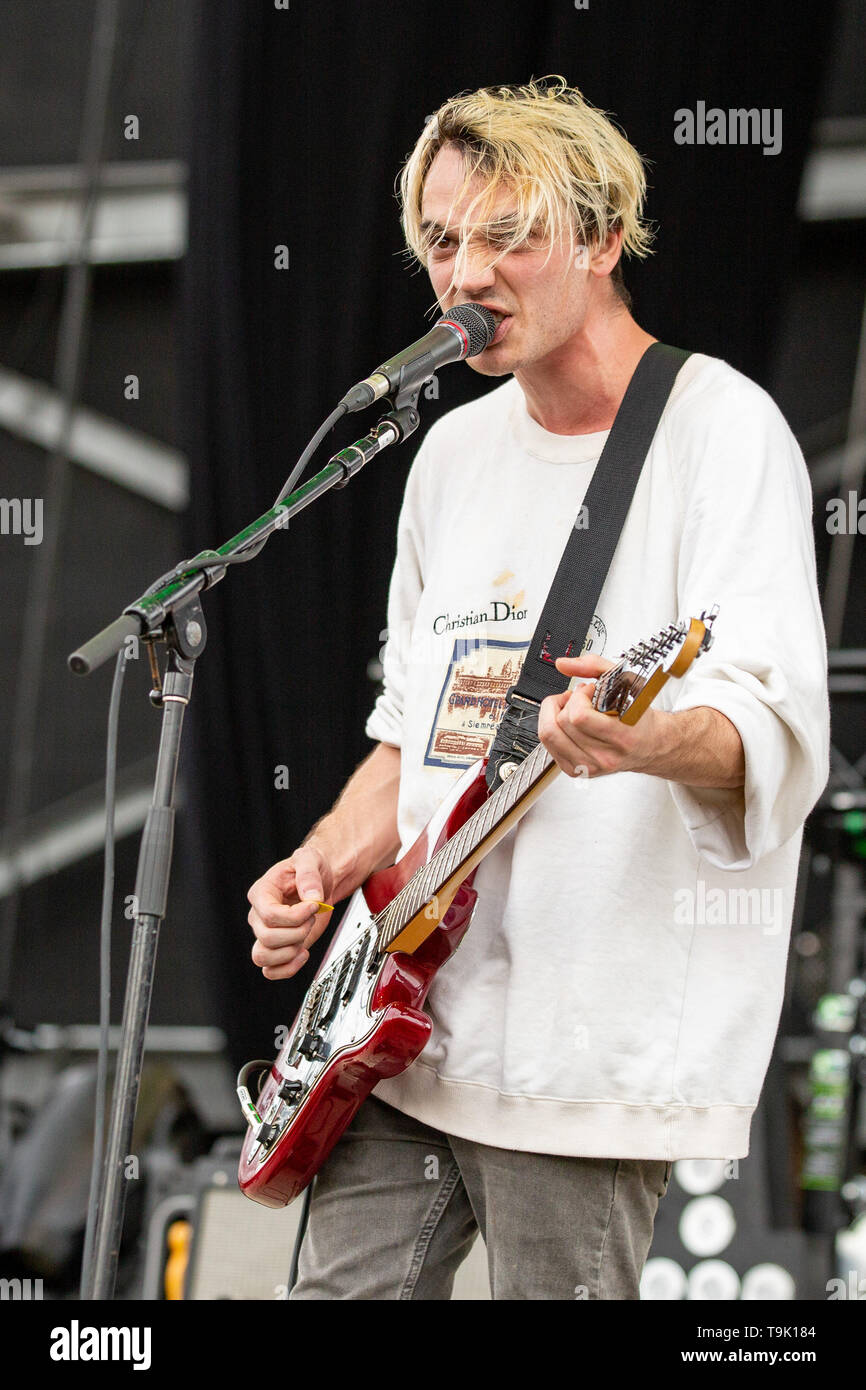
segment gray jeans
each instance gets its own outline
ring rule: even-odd
[[[658,1203],[668,1186],[672,1165],[661,1160],[562,1157],[496,1148],[440,1133],[370,1095],[344,1133],[316,1179],[292,1299],[357,1300],[449,1300],[455,1273],[480,1230],[487,1247],[492,1298],[517,1300],[638,1299],[639,1280],[649,1250]]]

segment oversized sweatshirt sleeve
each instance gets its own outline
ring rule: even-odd
[[[727,367],[719,389],[697,392],[666,420],[670,456],[682,499],[682,534],[677,583],[680,614],[693,615],[716,602],[720,605],[713,646],[694,666],[675,696],[674,710],[708,706],[722,712],[738,729],[745,751],[745,787],[737,791],[669,786],[696,850],[719,869],[743,870],[796,834],[826,784],[829,761],[829,723],[826,647],[816,580],[811,488],[802,454],[782,414],[762,388]]]
[[[421,496],[427,444],[426,438],[414,460],[408,476],[398,524],[396,556],[389,589],[386,638],[382,654],[383,686],[366,723],[365,731],[371,739],[401,747],[406,676],[415,615],[423,586],[423,556],[422,523],[424,514]]]

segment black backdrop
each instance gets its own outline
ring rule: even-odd
[[[432,296],[423,273],[410,273],[403,260],[392,180],[428,114],[456,90],[559,72],[617,118],[636,148],[652,159],[649,213],[660,224],[655,257],[626,273],[639,322],[662,339],[722,357],[766,385],[782,287],[794,256],[796,198],[833,15],[832,7],[678,0],[665,6],[630,0],[578,9],[567,0],[464,0],[459,4],[325,0],[278,9],[270,0],[197,5],[192,121],[190,239],[186,270],[183,378],[193,498],[186,539],[190,551],[225,539],[270,504],[307,437],[350,383],[423,331]],[[234,571],[206,602],[211,642],[198,670],[187,767],[196,808],[196,841],[207,887],[202,903],[220,983],[222,1018],[235,1058],[270,1054],[273,1028],[295,1012],[299,985],[266,983],[250,963],[245,890],[255,876],[294,848],[370,748],[362,728],[375,691],[365,668],[377,655],[405,473],[420,435],[302,514],[252,565]],[[775,157],[755,147],[679,146],[674,141],[674,111],[697,104],[783,109],[783,148]],[[425,424],[484,387],[464,366],[442,373],[439,401],[422,401]],[[357,418],[332,438],[337,448],[360,432]],[[289,269],[275,268],[274,247],[288,246]],[[289,789],[275,788],[276,766],[288,768]]]

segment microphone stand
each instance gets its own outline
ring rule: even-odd
[[[125,1201],[124,1165],[132,1143],[160,925],[165,916],[170,874],[175,811],[173,804],[184,714],[191,697],[195,663],[206,644],[206,626],[198,594],[221,580],[231,564],[256,554],[274,531],[332,487],[342,487],[377,453],[412,434],[419,424],[418,389],[396,394],[394,407],[369,434],[332,457],[327,466],[217,550],[203,552],[160,579],[114,621],[67,658],[74,673],[85,675],[118,653],[132,635],[150,644],[156,686],[150,697],[163,711],[152,804],[142,833],[134,898],[135,920],[95,1236],[93,1270],[81,1298],[112,1299],[119,1257]],[[160,639],[168,648],[164,681],[160,682],[153,644]]]

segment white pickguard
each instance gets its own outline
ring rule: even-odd
[[[381,970],[388,956],[376,953],[378,930],[360,886],[354,893],[315,976],[290,1033],[277,1058],[275,1068],[284,1080],[301,1082],[300,1104],[289,1104],[276,1094],[261,1114],[264,1123],[282,1125],[299,1111],[320,1075],[340,1051],[356,1048],[374,1029],[377,1019],[370,1006]],[[425,828],[424,864],[429,861],[453,808],[477,776],[481,765],[479,760],[464,771]],[[320,1055],[309,1056],[298,1053],[298,1045],[312,1029],[321,1047]],[[253,1149],[250,1158],[264,1160],[270,1144]],[[379,963],[371,973],[366,966],[375,961]]]

